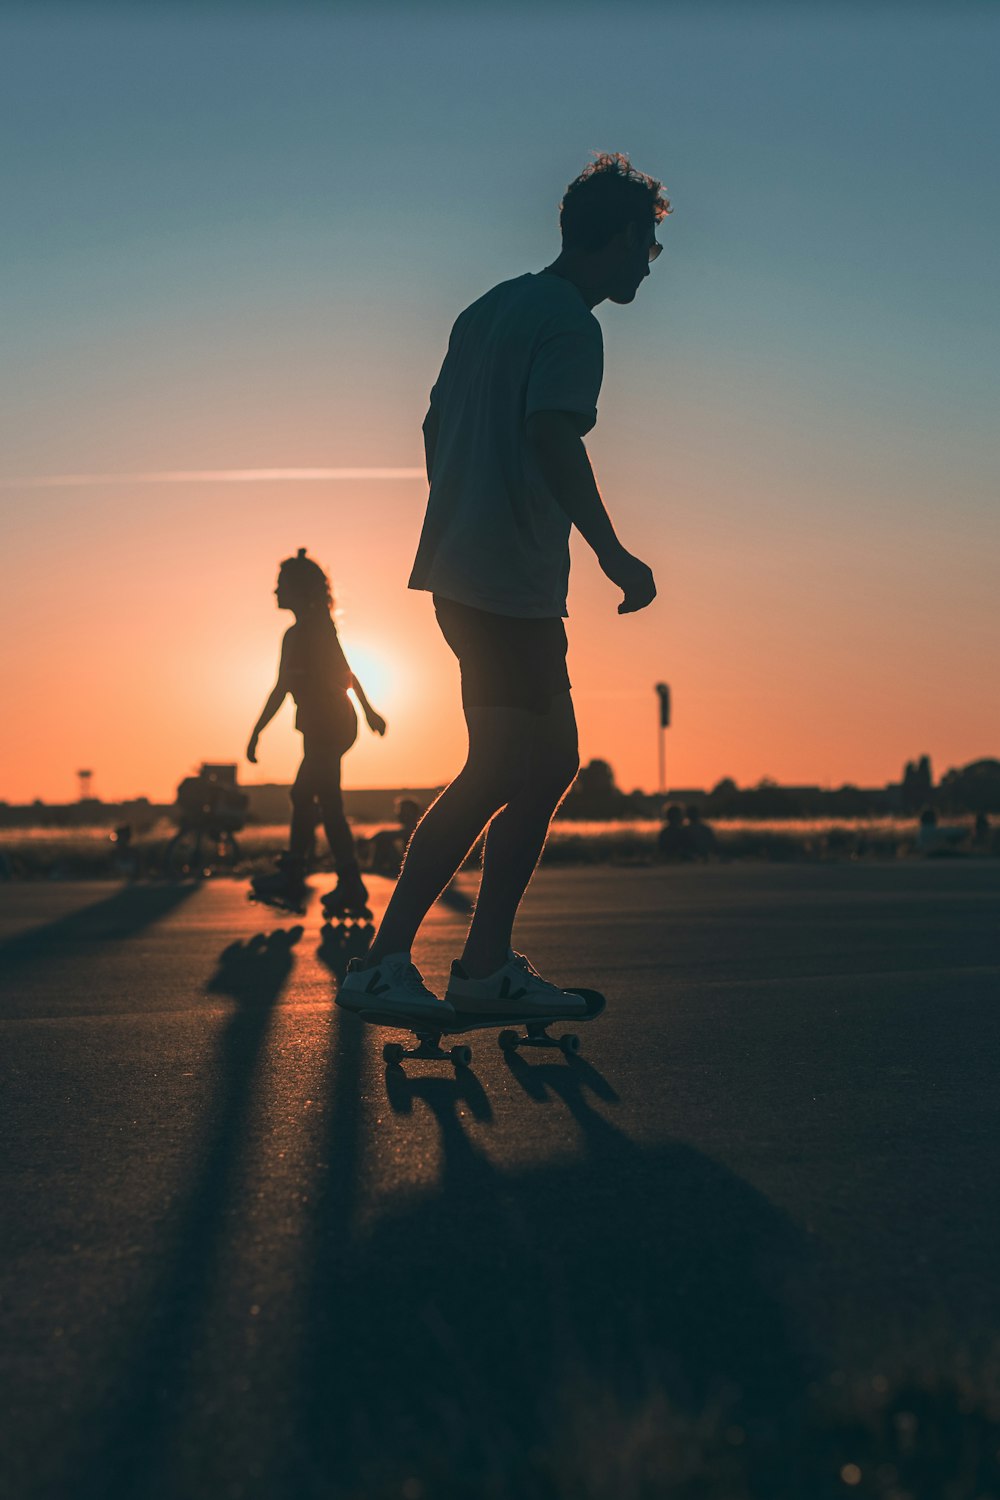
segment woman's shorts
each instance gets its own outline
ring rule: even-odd
[[[553,699],[571,688],[566,665],[567,637],[562,618],[525,618],[505,616],[474,608],[434,595],[434,605],[440,628],[460,664],[463,706],[468,707],[513,707],[541,714],[547,711]]]
[[[346,753],[356,741],[358,733],[358,721],[356,712],[345,691],[342,697],[315,705],[299,706],[296,718],[296,726],[303,735],[303,754],[310,759],[338,759]]]

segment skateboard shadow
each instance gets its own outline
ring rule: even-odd
[[[320,1500],[335,1495],[548,1495],[668,1493],[679,1443],[696,1444],[704,1421],[762,1436],[772,1453],[794,1442],[812,1362],[791,1326],[784,1286],[807,1255],[803,1240],[785,1216],[727,1168],[681,1142],[636,1143],[604,1116],[618,1094],[597,1069],[579,1059],[537,1063],[511,1054],[490,1099],[474,1072],[386,1073],[387,1106],[415,1152],[439,1164],[432,1184],[373,1201],[368,1187],[380,1141],[370,1029],[336,1008],[330,1015],[325,1110],[309,1129],[307,1209],[295,1241],[293,1295],[282,1296],[281,1263],[262,1265],[282,1317],[247,1345],[245,1321],[233,1309],[229,1358],[253,1346],[257,1391],[240,1426],[228,1411],[229,1444],[214,1439],[213,1401],[238,1399],[216,1365],[199,1363],[207,1331],[227,1306],[223,1275],[246,1170],[273,1008],[289,976],[297,933],[259,934],[222,952],[207,989],[237,1002],[219,1030],[190,1188],[165,1220],[163,1260],[124,1329],[112,1384],[80,1419],[69,1487],[75,1495],[167,1500],[224,1493]],[[616,1464],[634,1462],[668,1468],[642,1491]],[[511,1148],[511,1130],[529,1131],[523,1150]],[[547,1109],[524,1111],[524,1093]],[[759,1474],[758,1494],[777,1494]]]
[[[471,1068],[459,1068],[452,1077],[407,1075],[401,1068],[387,1066],[385,1070],[386,1093],[391,1108],[398,1116],[412,1116],[415,1099],[425,1102],[437,1119],[444,1121],[454,1121],[454,1106],[465,1103],[474,1119],[481,1123],[490,1123],[493,1119],[493,1112],[486,1092]],[[452,1144],[462,1147],[467,1139],[463,1130]]]
[[[503,1059],[512,1077],[530,1098],[540,1103],[549,1103],[561,1098],[572,1114],[577,1114],[576,1103],[582,1089],[586,1089],[596,1097],[610,1103],[620,1103],[620,1097],[608,1081],[589,1061],[578,1054],[573,1055],[558,1063],[533,1063],[515,1049],[503,1049]]]
[[[783,1282],[807,1253],[803,1239],[783,1213],[726,1168],[678,1141],[645,1147],[622,1134],[595,1106],[615,1103],[617,1093],[595,1068],[578,1060],[538,1064],[508,1056],[509,1074],[530,1097],[568,1110],[577,1128],[578,1152],[518,1169],[498,1165],[487,1148],[498,1120],[481,1084],[470,1070],[427,1076],[386,1069],[388,1105],[426,1138],[419,1149],[440,1152],[440,1169],[434,1190],[394,1200],[374,1222],[356,1223],[358,1116],[341,1090],[360,1059],[363,1028],[339,1017],[326,1174],[315,1182],[311,1242],[307,1250],[301,1376],[294,1398],[295,1437],[281,1485],[295,1495],[404,1493],[408,1477],[418,1476],[422,1494],[479,1494],[494,1480],[499,1494],[547,1494],[541,1471],[574,1451],[573,1473],[553,1494],[585,1493],[588,1464],[613,1464],[616,1444],[635,1445],[652,1408],[694,1431],[706,1412],[720,1412],[734,1429],[793,1434],[813,1363],[790,1326],[782,1299]],[[671,1445],[654,1431],[645,1441],[667,1454]]]

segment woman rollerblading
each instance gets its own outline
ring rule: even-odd
[[[255,765],[259,736],[290,692],[297,706],[296,727],[303,735],[303,759],[291,791],[292,811],[288,852],[279,858],[277,871],[252,879],[252,897],[292,910],[301,910],[306,897],[306,865],[314,839],[317,804],[338,875],[337,899],[354,909],[366,904],[367,893],[360,875],[352,834],[344,813],[341,789],[341,759],[357,738],[357,714],[347,694],[353,692],[372,732],[383,736],[387,724],[372,707],[344,655],[332,616],[333,601],[329,580],[323,569],[300,548],[297,555],[281,563],[275,595],[278,608],[292,611],[296,619],[283,638],[277,681],[263,708],[247,747],[247,759]]]

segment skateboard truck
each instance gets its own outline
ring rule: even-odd
[[[436,1029],[420,1030],[412,1028],[419,1044],[409,1049],[398,1042],[385,1042],[382,1051],[383,1059],[389,1066],[399,1066],[405,1058],[450,1061],[456,1068],[470,1066],[472,1058],[472,1050],[467,1044],[457,1044],[447,1049],[441,1047],[442,1032]],[[498,1037],[498,1045],[505,1053],[515,1051],[520,1047],[558,1048],[565,1056],[576,1055],[581,1047],[579,1037],[574,1033],[563,1034],[557,1038],[548,1034],[547,1027],[551,1022],[526,1022],[524,1036],[509,1027],[501,1030]]]
[[[414,1028],[414,1034],[417,1038],[418,1046],[408,1049],[400,1043],[392,1042],[385,1043],[382,1050],[383,1059],[386,1064],[392,1066],[399,1066],[406,1057],[450,1061],[456,1069],[470,1066],[472,1058],[472,1050],[467,1044],[457,1044],[445,1050],[440,1045],[443,1033],[437,1029],[421,1030]]]
[[[522,1036],[514,1029],[504,1029],[499,1033],[498,1043],[503,1051],[515,1051],[520,1047],[528,1047],[557,1048],[567,1056],[578,1054],[580,1047],[580,1039],[576,1033],[566,1033],[558,1037],[548,1035],[547,1026],[553,1023],[546,1021],[530,1021],[525,1024],[526,1034]]]
[[[376,1009],[359,1011],[360,1018],[369,1023],[408,1031],[416,1038],[417,1046],[408,1048],[399,1042],[386,1042],[382,1049],[383,1059],[388,1066],[400,1066],[404,1059],[413,1058],[451,1062],[456,1069],[469,1066],[472,1055],[470,1046],[460,1043],[447,1048],[441,1046],[443,1037],[477,1030],[498,1029],[498,1045],[505,1054],[527,1047],[559,1049],[566,1057],[577,1055],[581,1041],[574,1031],[555,1036],[549,1034],[548,1027],[569,1019],[588,1022],[601,1014],[605,1007],[604,996],[595,991],[578,989],[573,992],[585,999],[587,1010],[576,1016],[548,1016],[513,1018],[513,1025],[504,1025],[505,1018],[499,1016],[460,1014],[443,1022],[380,1012]]]

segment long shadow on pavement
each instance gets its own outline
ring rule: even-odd
[[[259,1066],[275,1005],[289,976],[302,927],[254,936],[226,947],[207,986],[208,993],[230,996],[237,1004],[218,1037],[214,1072],[217,1084],[204,1126],[194,1181],[164,1229],[170,1246],[163,1256],[163,1266],[134,1322],[134,1342],[121,1352],[115,1388],[107,1394],[89,1440],[84,1442],[85,1458],[74,1466],[74,1477],[67,1494],[142,1499],[154,1492],[167,1460],[172,1432],[189,1383],[189,1368],[216,1290],[219,1264],[226,1247],[229,1215],[238,1193],[250,1119],[255,1107]]]
[[[164,885],[125,885],[110,896],[55,920],[17,934],[0,943],[0,978],[24,964],[34,963],[70,953],[94,943],[115,942],[129,938],[166,917],[200,888],[196,882]]]
[[[207,1450],[197,1497],[224,1492],[307,1500],[418,1493],[438,1499],[485,1493],[496,1475],[500,1493],[530,1498],[583,1491],[545,1485],[546,1466],[577,1450],[600,1459],[635,1440],[629,1424],[657,1398],[697,1420],[713,1403],[770,1449],[796,1425],[811,1368],[787,1325],[782,1300],[783,1281],[807,1253],[793,1226],[760,1195],[723,1167],[680,1143],[642,1146],[608,1122],[618,1091],[589,1063],[508,1060],[511,1080],[527,1096],[529,1129],[544,1142],[551,1110],[568,1109],[578,1129],[575,1152],[523,1167],[499,1167],[464,1123],[467,1113],[480,1137],[494,1126],[491,1103],[474,1073],[385,1076],[388,1107],[442,1163],[435,1187],[394,1199],[372,1225],[359,1216],[364,1152],[361,1080],[373,1037],[357,1019],[335,1010],[330,1035],[329,1098],[298,1266],[300,1284],[283,1446],[275,1456],[273,1432],[263,1439],[278,1468],[254,1473],[258,1434],[248,1430],[244,1449],[223,1472]],[[273,1009],[291,968],[294,932],[227,948],[208,988],[238,1002],[217,1040],[217,1092],[206,1117],[195,1177],[167,1224],[162,1269],[142,1301],[66,1493],[134,1500],[176,1494],[170,1454],[191,1392],[191,1366],[211,1312],[234,1206],[244,1180],[244,1154]],[[335,971],[353,940],[346,936],[324,955]]]
[[[327,923],[322,928],[317,956],[339,983],[345,977],[349,963],[354,957],[362,957],[369,949],[374,933],[374,925],[370,923]]]
[[[615,1089],[589,1064],[510,1062],[512,1075],[534,1102],[566,1106],[578,1125],[580,1150],[573,1158],[509,1171],[497,1167],[470,1137],[459,1111],[489,1126],[491,1107],[475,1075],[407,1077],[391,1068],[386,1075],[389,1106],[420,1131],[432,1120],[443,1156],[438,1186],[388,1209],[368,1233],[354,1223],[359,1149],[356,1080],[365,1027],[340,1014],[326,1172],[316,1187],[295,1448],[287,1492],[304,1496],[400,1494],[416,1475],[425,1495],[483,1494],[494,1479],[501,1494],[547,1495],[539,1475],[558,1440],[595,1441],[593,1409],[637,1412],[654,1397],[696,1417],[715,1404],[769,1448],[796,1425],[812,1370],[786,1323],[781,1300],[784,1278],[807,1253],[795,1228],[767,1200],[726,1169],[683,1144],[640,1146],[607,1121],[591,1101],[614,1104]],[[546,1131],[545,1110],[540,1110],[532,1129]]]

